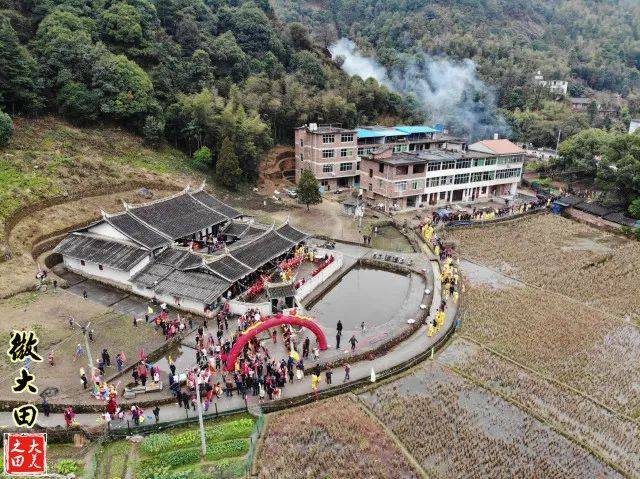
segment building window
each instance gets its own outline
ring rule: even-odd
[[[80,260],[80,262],[81,266],[85,266],[85,261],[84,260]]]
[[[486,194],[487,190],[487,187],[485,186],[483,186],[481,190],[482,195],[483,194]]]
[[[441,168],[441,163],[439,162],[428,163],[428,171],[439,171]]]
[[[446,176],[440,178],[440,185],[449,185],[453,184],[453,176]]]
[[[482,180],[485,181],[487,181],[495,179],[495,171],[489,171],[487,172],[483,172]]]
[[[325,158],[333,158],[335,154],[335,151],[333,150],[322,150],[322,157]]]
[[[489,158],[485,160],[485,166],[491,166],[496,164],[496,158]]]
[[[473,165],[474,167],[483,166],[485,165],[485,160],[483,159],[477,159],[473,160]]]
[[[465,174],[457,174],[455,175],[454,184],[464,184],[469,182],[469,176],[471,176],[467,173]]]
[[[400,145],[396,145],[393,147],[393,151],[394,153],[403,152],[407,152],[409,147],[408,144],[402,144]]]
[[[335,135],[331,134],[323,134],[322,139],[323,144],[325,144],[334,143],[335,139]]]
[[[103,271],[101,270],[105,269],[103,267],[103,265],[99,264],[98,266],[99,270]]]
[[[372,178],[373,176],[373,169],[369,169],[369,177]]]
[[[412,170],[414,174],[420,174],[425,172],[425,165],[423,164],[421,165],[413,165],[413,169]]]
[[[407,175],[409,171],[408,169],[409,167],[405,165],[406,166],[400,166],[396,167],[396,175]]]
[[[439,184],[440,178],[438,177],[434,177],[429,179],[429,186],[432,187],[437,187]]]
[[[407,190],[407,181],[396,182],[396,191],[401,192],[403,192]]]
[[[458,160],[456,163],[456,168],[462,169],[463,168],[467,168],[471,167],[471,160],[467,159],[461,159],[463,160]]]
[[[384,173],[384,164],[380,163],[379,166],[379,171],[380,173]]]
[[[303,147],[304,147],[304,140],[302,139],[300,139],[300,146]]]
[[[341,141],[344,142],[352,142],[354,138],[354,137],[353,133],[346,133],[341,135]]]
[[[510,158],[506,157],[501,157],[497,159],[497,164],[500,165],[504,165],[509,163],[510,162]]]
[[[482,181],[482,172],[471,173],[471,182],[477,182]]]
[[[368,186],[368,191],[373,191],[373,183],[369,183]]]
[[[340,155],[341,157],[345,157],[348,156],[348,150],[345,148],[344,148],[340,150]]]
[[[353,168],[353,164],[351,163],[341,163],[340,166],[340,171],[342,172],[347,171],[351,171]]]
[[[333,172],[333,164],[324,164],[322,169],[323,173],[329,173]]]
[[[304,160],[304,155],[302,154],[300,154],[300,161],[303,162]]]
[[[446,199],[446,192],[440,192],[440,200],[442,200]]]
[[[453,160],[449,160],[451,161],[446,161],[442,162],[442,170],[450,169],[454,169],[456,164],[457,163]]]
[[[356,170],[359,170],[360,168],[360,162],[358,162],[360,161],[356,162]]]
[[[423,187],[423,180],[413,180],[411,183],[411,189],[414,190],[422,189]]]

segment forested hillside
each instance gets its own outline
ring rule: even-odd
[[[197,158],[205,163],[215,162],[225,139],[233,145],[230,161],[239,163],[240,169],[232,166],[229,171],[250,181],[256,179],[259,157],[275,142],[292,142],[294,127],[307,121],[338,122],[351,126],[360,121],[375,121],[381,116],[397,119],[408,117],[412,113],[400,96],[372,82],[349,78],[329,60],[324,50],[313,45],[305,29],[298,25],[288,26],[277,19],[266,0],[245,1],[227,0],[52,0],[37,1],[0,0],[0,109],[11,115],[35,116],[50,113],[60,114],[76,124],[117,123],[143,135],[150,145],[166,140],[190,153],[204,146],[208,146]],[[10,135],[5,114],[0,120],[0,138]],[[227,178],[232,185],[238,178]]]
[[[299,21],[311,26],[320,40],[328,44],[340,36],[347,36],[378,58],[388,68],[406,61],[405,55],[425,52],[429,54],[445,54],[458,59],[469,58],[475,60],[484,79],[498,87],[499,105],[506,108],[524,107],[530,98],[526,86],[535,71],[540,70],[547,78],[572,79],[572,93],[576,96],[586,89],[607,90],[625,95],[636,94],[640,84],[640,3],[635,0],[460,0],[318,0],[312,1],[274,0],[278,13],[287,21]]]

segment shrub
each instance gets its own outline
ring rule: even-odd
[[[620,228],[620,232],[624,235],[628,237],[631,237],[633,234],[633,229],[630,227],[626,225],[622,225]]]
[[[0,112],[0,147],[6,146],[9,142],[13,133],[13,123],[11,117],[7,114],[1,111]]]
[[[57,462],[54,469],[56,473],[66,475],[71,473],[76,474],[79,472],[80,466],[78,462],[74,460],[68,459],[62,459]]]
[[[195,151],[193,155],[193,158],[197,166],[203,169],[211,167],[212,159],[212,154],[210,149],[206,146],[202,146],[202,147]]]

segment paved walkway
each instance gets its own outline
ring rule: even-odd
[[[371,377],[371,370],[378,372],[398,365],[429,349],[434,343],[444,335],[454,320],[456,314],[457,306],[452,303],[446,309],[446,321],[444,327],[430,339],[427,335],[427,327],[423,325],[412,335],[406,340],[391,349],[384,355],[374,359],[361,361],[351,365],[350,381],[355,381]],[[424,252],[431,264],[434,281],[433,297],[429,317],[433,317],[441,300],[440,284],[438,280],[440,273],[440,267],[434,255],[425,247]],[[161,422],[191,417],[196,413],[192,410],[187,411],[175,403],[160,407],[160,418]],[[310,375],[306,375],[301,382],[296,380],[293,384],[287,384],[282,391],[282,399],[295,397],[311,392]],[[217,410],[220,412],[244,407],[244,400],[236,393],[233,398],[222,397],[217,402]],[[46,417],[40,413],[37,423],[45,427],[53,427],[64,424],[63,415],[58,413]],[[95,426],[98,422],[98,414],[92,413],[76,415],[76,421],[84,426]],[[333,381],[334,385],[343,383],[344,369],[340,367],[333,370]],[[11,412],[1,412],[0,417],[0,424],[12,424]],[[247,400],[249,407],[258,405],[258,400],[257,396],[248,395]],[[333,386],[326,384],[323,371],[323,378],[318,390],[323,390]],[[121,424],[114,420],[112,427],[126,426],[126,421]],[[209,414],[215,410],[215,406],[211,404]],[[152,411],[145,411],[146,416]]]

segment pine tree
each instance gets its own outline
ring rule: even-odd
[[[232,141],[225,137],[223,141],[216,165],[216,179],[218,183],[232,189],[236,189],[240,181],[242,173],[237,155],[236,155]]]
[[[9,142],[11,138],[13,131],[13,123],[11,117],[7,114],[1,111],[0,112],[0,147],[6,146]]]
[[[307,209],[309,210],[309,205],[314,204],[318,204],[322,202],[322,198],[320,193],[318,181],[312,172],[308,170],[304,170],[298,183],[298,198],[300,202],[307,205]]]

